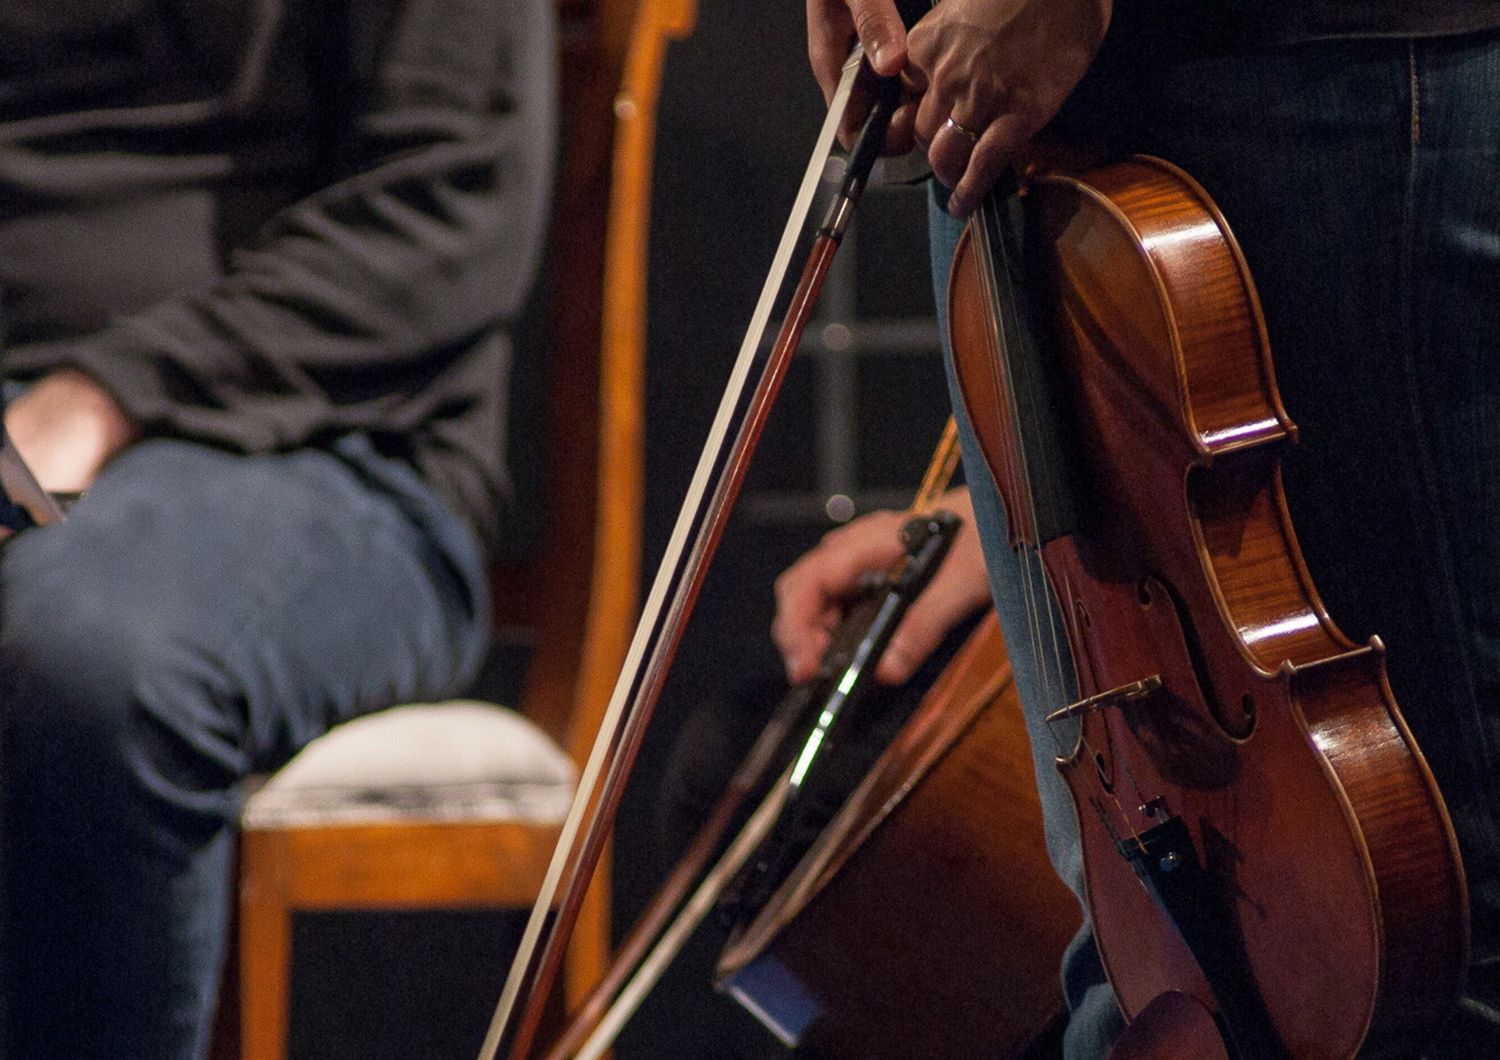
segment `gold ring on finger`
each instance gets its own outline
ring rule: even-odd
[[[944,128],[952,130],[969,141],[971,145],[976,144],[980,138],[979,134],[967,128],[950,116],[945,123]]]

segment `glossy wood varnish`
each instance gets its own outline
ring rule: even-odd
[[[1068,630],[1081,697],[1159,673],[1164,688],[1143,701],[1084,716],[1081,742],[1059,765],[1073,792],[1084,846],[1086,887],[1104,965],[1128,1018],[1166,992],[1181,991],[1213,1009],[1217,1002],[1179,934],[1116,849],[1115,838],[1154,824],[1141,805],[1159,796],[1187,824],[1276,1037],[1291,1057],[1416,1054],[1456,997],[1467,948],[1467,907],[1461,863],[1441,797],[1386,685],[1381,646],[1351,644],[1324,611],[1296,545],[1281,488],[1278,453],[1295,432],[1278,398],[1263,324],[1249,274],[1225,223],[1201,189],[1167,163],[1141,158],[1081,174],[1056,173],[1032,179],[1025,195],[1042,277],[1038,287],[1049,355],[1062,357],[1091,494],[1088,530],[1043,544],[1043,559]],[[950,292],[950,326],[966,406],[998,484],[1011,507],[1025,494],[1013,473],[994,312],[972,238],[960,245]],[[1012,534],[1026,545],[1028,522],[1013,517]]]

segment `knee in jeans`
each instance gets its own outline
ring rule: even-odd
[[[213,687],[211,671],[205,663],[193,664],[191,650],[172,645],[139,616],[113,615],[94,608],[56,609],[30,613],[26,622],[4,621],[0,636],[0,707],[4,712],[4,737],[0,742],[8,777],[24,785],[23,777],[34,777],[54,795],[70,790],[81,795],[94,791],[102,798],[137,796],[130,803],[151,807],[153,812],[206,817],[205,823],[216,826],[239,774],[232,718],[224,718],[224,696]]]

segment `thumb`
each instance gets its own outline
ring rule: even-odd
[[[966,528],[929,586],[913,603],[897,628],[876,669],[877,680],[887,684],[904,684],[938,647],[951,630],[989,601],[989,590],[976,535]]]
[[[849,8],[856,34],[866,53],[875,72],[883,76],[894,76],[905,66],[907,59],[906,30],[893,0],[849,0]]]
[[[892,637],[876,668],[875,677],[883,684],[902,684],[911,679],[917,670],[939,646],[950,631],[971,614],[978,606],[971,597],[941,593],[935,597],[925,594],[914,603]]]

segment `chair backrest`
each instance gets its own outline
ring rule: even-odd
[[[501,562],[496,569],[496,599],[505,602],[497,622],[530,627],[534,647],[519,707],[581,763],[592,744],[631,637],[637,612],[644,466],[644,377],[646,252],[655,110],[666,41],[691,30],[696,0],[560,0],[562,150],[550,248],[551,281],[544,441],[546,482],[538,554],[534,560]]]

